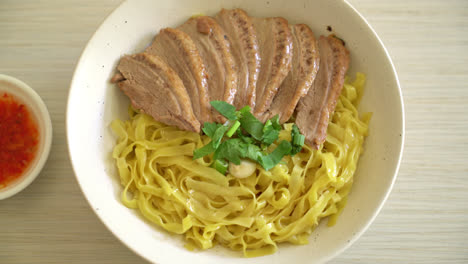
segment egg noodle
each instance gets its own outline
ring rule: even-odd
[[[139,210],[143,216],[155,224],[172,233],[183,234],[187,242],[186,247],[190,249],[198,248],[207,249],[219,244],[234,250],[242,250],[246,258],[275,253],[278,243],[285,242],[296,244],[306,244],[311,233],[322,218],[329,217],[328,226],[333,225],[346,203],[353,181],[353,177],[366,135],[371,114],[365,114],[360,118],[356,108],[359,103],[365,80],[365,75],[358,73],[354,82],[346,81],[328,128],[326,142],[317,150],[304,145],[303,150],[294,156],[285,156],[280,164],[267,172],[258,164],[255,173],[244,179],[238,179],[229,174],[225,176],[209,166],[211,162],[211,156],[192,161],[194,150],[207,144],[210,140],[207,136],[181,130],[155,121],[151,116],[129,109],[130,119],[126,121],[114,120],[110,126],[118,138],[113,154],[123,187],[121,200],[125,206]],[[278,142],[291,139],[292,122],[283,125]]]

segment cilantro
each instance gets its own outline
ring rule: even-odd
[[[244,107],[237,111],[234,106],[222,101],[212,101],[211,104],[217,111],[230,120],[229,125],[225,125],[208,122],[204,123],[203,132],[212,139],[208,144],[201,148],[194,151],[193,156],[194,160],[213,153],[213,157],[214,161],[211,166],[221,173],[225,174],[227,170],[229,162],[239,165],[242,158],[246,158],[257,162],[267,171],[280,163],[285,155],[294,155],[301,151],[305,138],[300,132],[297,126],[293,125],[291,133],[291,142],[283,140],[278,145],[271,153],[265,153],[268,147],[278,139],[282,127],[279,122],[279,116],[277,115],[270,119],[264,124],[253,115],[249,106]],[[234,134],[238,137],[231,138]]]
[[[216,160],[217,159],[226,159],[231,162],[237,165],[241,164],[240,163],[240,158],[245,155],[244,152],[245,151],[242,147],[243,145],[240,139],[229,139],[231,140],[227,140],[220,144],[220,146],[215,150],[213,158]]]
[[[203,157],[212,153],[216,150],[215,149],[213,146],[212,142],[209,143],[201,148],[194,150],[193,155],[193,160],[195,160],[199,158]]]
[[[240,128],[239,130],[238,128],[237,133],[238,138],[239,138],[245,143],[246,143],[250,144],[255,142],[256,141],[252,138],[248,136],[243,134]]]
[[[279,130],[281,130],[281,126],[279,122],[279,116],[278,114],[276,115],[272,118],[270,120],[274,128],[274,129]]]
[[[270,129],[265,132],[263,136],[262,141],[264,143],[268,146],[270,145],[278,139],[279,135],[279,130]]]
[[[242,157],[247,158],[249,158],[250,159],[258,162],[259,157],[262,155],[261,151],[259,147],[253,144],[247,144],[246,149],[245,155]]]
[[[228,129],[228,127],[224,126],[219,126],[215,131],[212,137],[212,142],[213,146],[215,149],[218,148],[225,133]]]
[[[271,128],[272,130],[273,128],[271,120],[267,120],[267,121],[264,125],[263,129],[263,133],[264,133],[269,129]]]
[[[238,118],[239,118],[246,113],[247,113],[251,111],[251,107],[249,106],[245,106],[242,108],[236,113]]]
[[[254,115],[249,112],[244,112],[246,113],[243,113],[240,119],[241,127],[250,134],[253,138],[257,140],[261,140],[263,135],[263,123],[260,122]]]
[[[289,154],[292,148],[290,142],[284,140],[280,142],[280,143],[275,149],[274,151],[267,155],[264,155],[260,156],[259,160],[258,160],[261,166],[266,170],[268,170],[272,168],[278,164],[285,155]]]
[[[219,113],[225,117],[230,120],[235,120],[237,119],[236,112],[236,108],[232,105],[226,102],[222,101],[211,101],[210,103],[212,107],[216,109]]]
[[[277,114],[276,116],[272,118],[266,122],[263,128],[263,133],[262,142],[266,145],[264,146],[268,146],[270,145],[278,139],[279,133],[281,129],[281,127],[279,123],[279,118]]]
[[[225,159],[239,166],[241,158],[247,158],[257,162],[259,162],[259,159],[262,154],[260,149],[257,145],[245,143],[241,139],[235,138],[237,139],[230,139],[223,142],[220,146],[215,152],[214,157],[216,159]]]
[[[206,122],[204,125],[203,129],[204,133],[213,139],[208,144],[203,147],[199,149],[194,150],[193,157],[194,160],[210,154],[214,152],[219,146],[224,135],[228,128],[220,124]]]
[[[212,123],[206,122],[205,121],[204,126],[202,129],[205,134],[211,138],[212,138],[217,128],[218,128],[223,125],[222,124],[218,124],[214,122]]]

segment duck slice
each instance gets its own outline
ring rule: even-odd
[[[165,62],[178,74],[184,85],[190,98],[194,113],[200,123],[211,121],[211,107],[209,103],[207,76],[206,69],[198,50],[195,44],[189,35],[178,29],[168,28],[164,28],[155,37],[151,45],[147,48],[145,52],[159,57]]]
[[[195,17],[190,19],[178,28],[179,29],[189,35],[195,44],[206,68],[208,89],[209,97],[209,101],[218,100],[224,101],[233,104],[237,89],[238,82],[237,69],[234,58],[232,54],[230,45],[223,28],[213,18],[205,16]],[[219,114],[214,111],[212,114],[215,121],[224,123],[225,119]]]
[[[288,75],[280,86],[271,106],[266,113],[258,118],[264,122],[271,117],[278,115],[281,123],[288,121],[292,115],[300,99],[307,94],[308,91],[315,79],[319,66],[319,60],[320,60],[317,42],[311,29],[306,24],[298,24],[290,26],[293,40],[292,58],[292,68]]]
[[[271,17],[269,18],[253,18],[254,26],[257,36],[261,60],[261,65],[258,79],[256,87],[256,103],[254,112],[256,116],[260,116],[269,109],[272,101],[277,92],[279,87],[290,71],[292,66],[291,63],[293,55],[292,53],[293,45],[292,35],[286,19],[279,17]]]
[[[236,9],[230,10],[222,9],[215,17],[218,22],[223,28],[226,34],[226,37],[231,45],[231,50],[238,68],[238,87],[236,95],[234,99],[234,105],[239,108],[249,105],[253,109],[255,105],[255,89],[260,68],[260,57],[256,33],[253,24],[252,19],[248,16],[246,12],[240,9]]]
[[[334,111],[337,100],[341,92],[344,82],[345,75],[348,69],[350,60],[349,56],[349,52],[344,46],[342,41],[332,36],[325,37],[321,36],[318,42],[320,53],[320,67],[315,80],[308,92],[306,96],[299,101],[297,109],[296,123],[301,133],[305,135],[305,140],[308,145],[318,148],[326,139],[326,133],[329,121]]]
[[[134,108],[152,116],[156,120],[166,124],[176,126],[183,130],[198,132],[200,131],[200,124],[193,113],[190,98],[180,78],[161,58],[145,53],[133,54],[122,57],[117,68],[122,78],[117,84],[124,93],[129,97]]]

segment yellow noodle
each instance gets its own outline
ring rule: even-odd
[[[192,132],[182,131],[155,121],[149,116],[130,109],[128,121],[114,120],[110,126],[118,137],[113,153],[123,187],[122,196],[122,203],[130,208],[138,209],[146,219],[171,232],[184,235],[189,249],[207,249],[219,244],[234,250],[242,250],[246,258],[274,253],[279,242],[289,242],[295,244],[306,244],[308,237],[322,218],[329,217],[328,225],[333,225],[345,205],[352,186],[354,174],[368,128],[370,113],[360,117],[356,108],[362,95],[365,75],[358,73],[354,82],[346,81],[328,129],[326,142],[317,150],[304,146],[303,151],[292,157],[287,155],[280,164],[267,172],[258,165],[256,172],[248,178],[238,179],[230,175],[225,176],[209,167],[211,157],[192,161],[192,151],[209,142],[209,138]],[[280,134],[280,140],[290,140],[291,124],[285,124]]]

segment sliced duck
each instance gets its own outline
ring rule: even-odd
[[[320,67],[316,78],[308,92],[298,103],[297,110],[296,123],[301,133],[305,135],[305,140],[308,145],[313,146],[317,148],[325,141],[328,124],[336,105],[337,100],[341,92],[344,83],[345,75],[348,69],[350,59],[349,52],[345,47],[343,42],[339,39],[332,36],[325,37],[321,36],[318,42],[320,53]]]
[[[256,32],[261,60],[261,65],[258,79],[256,87],[256,94],[255,115],[260,116],[269,109],[272,101],[277,92],[279,87],[290,71],[292,66],[291,62],[293,55],[292,49],[293,44],[292,35],[286,19],[279,17],[272,17],[268,18],[253,18],[253,24]]]
[[[255,90],[260,69],[260,56],[256,33],[251,19],[244,10],[238,9],[229,10],[223,9],[215,17],[217,21],[222,27],[226,33],[226,37],[230,43],[232,53],[237,65],[238,71],[238,87],[236,95],[234,99],[234,104],[238,109],[247,105],[253,109],[255,105]]]
[[[208,88],[209,101],[218,100],[224,101],[233,104],[237,90],[238,80],[236,63],[232,54],[230,44],[226,37],[225,31],[213,18],[205,16],[198,16],[190,19],[178,28],[191,37],[202,59],[206,69],[206,76]],[[212,114],[215,121],[224,123],[224,118],[214,110]]]
[[[133,54],[122,57],[117,68],[120,73],[120,77],[117,83],[120,88],[129,98],[134,108],[152,116],[156,120],[166,124],[175,126],[183,130],[198,132],[200,131],[200,124],[193,112],[190,98],[179,75],[160,58],[156,56],[145,53]]]
[[[305,96],[315,79],[319,66],[320,57],[317,42],[311,29],[306,24],[297,24],[290,26],[292,34],[293,43],[292,56],[292,69],[279,88],[273,100],[273,102],[266,113],[257,117],[264,122],[268,119],[278,114],[282,124],[290,119],[300,99]]]
[[[207,75],[204,63],[196,46],[191,37],[179,29],[165,28],[160,31],[155,37],[152,43],[146,50],[147,53],[158,56],[174,70],[178,74],[184,85],[190,98],[194,113],[200,123],[211,122],[211,107],[209,103]]]

